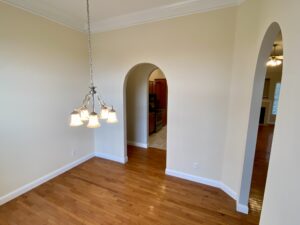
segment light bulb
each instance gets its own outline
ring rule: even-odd
[[[271,66],[274,66],[272,67],[276,66],[276,60],[273,59],[271,62]]]
[[[272,66],[272,67],[276,66],[276,62],[273,58],[271,59],[267,62],[267,66]]]
[[[266,65],[269,66],[274,66],[274,58],[273,57],[269,57],[269,59]]]
[[[268,63],[267,61],[266,65],[269,66],[273,67],[278,66],[282,64],[282,61],[281,60],[276,58],[277,57],[272,56],[271,58],[270,56]]]
[[[80,111],[80,117],[82,121],[88,121],[89,119],[89,112],[87,108],[88,107],[83,107]]]
[[[93,112],[91,113],[90,113],[89,117],[89,121],[87,127],[90,128],[98,128],[102,125],[100,125],[97,113]]]
[[[73,127],[79,126],[83,125],[83,122],[81,120],[80,115],[78,111],[73,111],[71,114],[70,126]]]
[[[276,61],[276,65],[278,66],[282,64],[282,61],[278,59]]]
[[[108,107],[104,105],[103,104],[101,110],[100,115],[100,119],[104,119],[104,120],[108,119],[109,111]]]
[[[107,123],[117,123],[118,121],[116,112],[113,108],[109,111],[108,116]]]

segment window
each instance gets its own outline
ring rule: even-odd
[[[281,83],[276,83],[275,90],[273,105],[272,112],[273,115],[277,115],[278,107],[279,98],[280,94]]]

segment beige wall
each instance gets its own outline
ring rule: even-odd
[[[261,224],[266,225],[296,225],[300,223],[298,215],[300,181],[298,177],[300,155],[298,137],[300,107],[297,103],[300,96],[299,88],[300,78],[298,74],[300,27],[298,26],[300,2],[296,0],[248,0],[239,7],[225,9],[153,23],[105,33],[94,34],[97,82],[105,100],[114,104],[119,114],[120,123],[109,126],[105,124],[95,132],[95,142],[96,152],[118,157],[125,157],[126,132],[125,115],[125,78],[129,70],[138,63],[150,62],[161,68],[167,76],[169,95],[169,110],[167,167],[173,170],[196,176],[220,180],[239,195],[241,185],[253,83],[258,54],[265,33],[271,23],[277,21],[282,28],[285,59],[284,65],[281,95],[272,151]],[[1,111],[1,121],[0,196],[5,194],[81,156],[89,153],[92,147],[90,133],[83,129],[70,129],[66,123],[68,113],[86,91],[85,84],[88,80],[81,75],[87,73],[85,39],[83,35],[0,3],[0,70],[1,74],[0,93],[1,105],[6,107]],[[78,156],[73,158],[70,153],[75,148],[78,152]],[[20,114],[23,120],[15,121]]]
[[[29,183],[82,157],[92,153],[93,149],[92,135],[91,131],[83,128],[71,129],[68,125],[69,114],[75,106],[81,103],[81,99],[88,90],[88,64],[86,38],[84,34],[74,31],[0,2],[0,102],[1,106],[0,115],[0,203],[2,197],[22,186]],[[71,156],[74,150],[76,155]]]
[[[299,10],[300,6],[300,2],[295,0],[248,0],[239,7],[237,21],[237,26],[235,48],[235,58],[233,70],[230,108],[228,116],[227,145],[224,156],[223,173],[223,181],[236,191],[240,189],[245,152],[245,148],[252,90],[257,58],[264,35],[271,23],[275,21],[280,24],[283,34],[283,42],[285,59],[284,63],[282,81],[282,86],[279,105],[279,113],[277,117],[276,126],[273,141],[271,157],[262,215],[261,225],[280,225],[284,224],[295,225],[300,223],[298,212],[300,198],[299,191],[300,187],[299,176],[299,162],[300,155],[298,139],[298,135],[300,106],[297,104],[300,94],[298,85],[300,81],[299,72],[299,62],[298,51],[300,48],[300,27],[296,24],[300,17]]]
[[[246,144],[252,89],[258,54],[265,33],[271,23],[277,20],[282,27],[285,57],[279,115],[277,119],[264,207],[262,217],[262,224],[298,224],[296,211],[299,200],[296,190],[299,190],[299,182],[295,178],[299,169],[297,161],[299,154],[296,134],[299,123],[298,117],[300,109],[295,104],[299,96],[297,85],[299,81],[297,62],[297,53],[300,31],[294,19],[298,17],[299,2],[294,0],[285,1],[275,0],[248,0],[238,8],[238,13],[235,19],[235,8],[179,18],[95,35],[97,67],[98,73],[106,73],[105,82],[108,86],[103,88],[112,101],[117,103],[121,122],[123,117],[122,85],[126,74],[133,65],[142,62],[151,62],[162,68],[167,77],[169,86],[169,107],[168,152],[167,167],[187,174],[213,179],[220,180],[238,194],[240,192]],[[96,131],[96,151],[119,155],[124,154],[123,131],[123,125],[119,124],[117,128],[108,128]],[[109,134],[118,139],[120,144],[109,144],[109,136],[104,133]],[[192,166],[195,161],[199,163],[198,169]],[[285,193],[293,193],[293,198],[288,198]],[[159,36],[151,36],[152,33],[159,33]],[[231,57],[234,49],[234,56],[232,61]]]
[[[154,64],[164,72],[168,82],[168,137],[167,168],[198,176],[217,180],[221,179],[221,173],[227,121],[227,115],[234,39],[236,8],[228,8],[212,12],[182,17],[105,33],[98,33],[93,36],[96,68],[96,83],[101,83],[101,88],[107,101],[113,103],[117,110],[120,121],[124,121],[124,83],[126,75],[131,68],[137,64],[146,62]],[[124,143],[125,135],[125,125],[121,122],[114,126],[104,126],[96,131],[95,137],[96,151],[102,154],[109,154],[115,157],[124,157],[126,151]]]

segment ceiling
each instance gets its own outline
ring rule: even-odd
[[[199,12],[203,12],[226,7],[237,5],[244,0],[90,0],[92,27],[93,32],[98,32],[111,30],[161,20],[190,14]],[[84,31],[86,26],[86,0],[0,0],[1,1],[30,12],[47,18],[51,20],[80,31]]]

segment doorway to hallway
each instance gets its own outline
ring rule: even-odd
[[[268,65],[264,85],[262,102],[261,106],[259,123],[253,169],[249,201],[249,207],[252,212],[256,215],[259,220],[262,208],[265,189],[270,158],[273,138],[274,129],[278,110],[278,104],[280,93],[281,82],[282,76],[282,62],[278,65]],[[280,33],[273,45],[273,49],[270,56],[277,55],[282,55],[282,38]],[[280,51],[275,52],[277,47]]]
[[[167,146],[167,100],[168,95],[167,82],[165,75],[159,68],[153,64],[147,63],[143,63],[135,66],[128,72],[125,82],[124,89],[126,120],[126,145],[135,147],[140,150],[159,149],[166,150]],[[127,150],[128,159],[130,160],[130,156]]]
[[[168,91],[167,80],[163,73],[160,69],[156,69],[158,70],[153,71],[149,78],[149,114],[148,118],[149,122],[149,147],[155,148],[163,150],[166,150],[167,146],[167,113]]]
[[[263,202],[264,193],[266,184],[271,153],[274,129],[278,112],[282,73],[283,63],[283,46],[281,29],[277,23],[273,23],[267,31],[260,50],[253,87],[249,121],[244,165],[242,181],[238,205],[240,211],[246,212],[250,211],[250,213],[255,214],[257,219],[256,223],[259,223]]]

